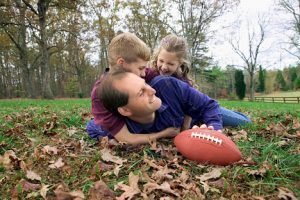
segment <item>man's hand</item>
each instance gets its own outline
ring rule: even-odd
[[[179,135],[180,130],[179,128],[171,127],[170,127],[166,129],[162,131],[161,130],[162,137],[166,137],[170,138],[175,137],[178,133]]]

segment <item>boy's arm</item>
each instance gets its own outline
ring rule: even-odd
[[[180,129],[171,127],[164,130],[156,133],[152,133],[142,134],[143,133],[138,134],[134,134],[130,133],[128,129],[126,124],[125,124],[118,133],[114,136],[117,141],[132,145],[145,144],[150,142],[148,141],[155,140],[160,138],[171,137],[175,137],[179,132],[179,130]]]
[[[193,119],[189,116],[187,114],[184,118],[184,120],[183,124],[181,128],[181,132],[182,131],[189,129],[190,129],[191,124],[192,120]]]

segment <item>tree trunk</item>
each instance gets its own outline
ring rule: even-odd
[[[20,25],[19,29],[20,33],[20,45],[19,52],[20,62],[20,66],[22,70],[22,75],[23,81],[24,87],[25,85],[26,96],[30,98],[36,98],[35,88],[32,74],[31,70],[28,67],[28,50],[26,42],[26,32],[25,17],[26,7],[21,6],[21,2],[19,0],[18,3],[20,14]]]
[[[250,77],[250,101],[254,101],[254,85],[255,87],[254,82],[254,73],[251,72],[249,73]]]
[[[50,0],[39,0],[37,5],[38,5],[39,22],[40,30],[40,40],[39,42],[41,54],[41,60],[40,64],[41,68],[42,75],[41,73],[42,83],[42,97],[48,99],[53,99],[53,94],[50,85],[51,85],[50,80],[49,58],[48,46],[47,42],[46,29],[46,14],[49,6]]]

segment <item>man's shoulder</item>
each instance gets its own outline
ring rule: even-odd
[[[171,76],[165,76],[159,75],[155,77],[150,81],[149,85],[150,84],[151,86],[160,85],[165,85],[169,86],[174,85],[179,85],[177,84],[181,85],[183,82],[176,78]]]

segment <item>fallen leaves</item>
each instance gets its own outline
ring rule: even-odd
[[[276,147],[291,154],[300,154],[300,145],[294,142],[299,139],[300,124],[298,118],[287,115],[273,115],[274,120],[270,123],[270,117],[265,119],[259,118],[261,121],[254,131],[246,128],[242,130],[228,129],[227,132],[235,142],[241,142],[241,149],[245,155],[244,160],[233,165],[222,168],[214,166],[198,164],[185,159],[178,153],[171,140],[149,141],[149,145],[132,146],[118,143],[105,137],[98,143],[88,140],[84,129],[84,119],[90,117],[88,112],[77,112],[79,108],[76,108],[74,116],[66,111],[61,111],[64,115],[56,114],[44,108],[44,110],[33,109],[28,113],[7,116],[3,118],[5,125],[0,126],[7,140],[0,141],[0,191],[4,198],[21,199],[83,199],[93,200],[102,199],[159,199],[163,200],[174,199],[260,199],[297,199],[297,193],[292,186],[290,190],[280,181],[276,182],[277,190],[272,192],[264,185],[259,187],[260,195],[256,191],[258,181],[264,180],[271,175],[283,177],[295,185],[293,180],[284,174],[286,169],[279,168],[283,158],[277,162],[271,162],[274,156],[273,151]],[[271,152],[264,151],[266,142],[270,142]],[[265,143],[256,142],[254,137],[265,139]],[[266,163],[258,160],[264,156],[268,156]],[[17,142],[12,145],[9,139],[15,137]],[[244,143],[256,144],[253,146],[243,146]],[[289,149],[294,144],[295,148]],[[294,172],[289,172],[289,177]],[[253,183],[253,188],[248,187]]]

